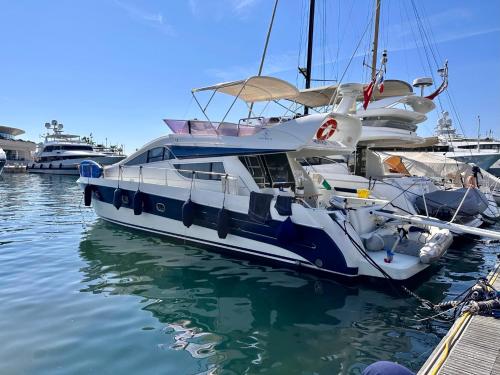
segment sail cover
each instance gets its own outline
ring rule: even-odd
[[[270,100],[290,99],[292,100],[299,95],[298,89],[293,85],[283,80],[272,77],[264,76],[254,76],[247,79],[230,82],[221,83],[211,86],[201,88],[193,89],[192,93],[208,90],[225,93],[225,94],[238,97],[247,102],[272,101]]]
[[[309,89],[300,90],[300,94],[293,98],[287,98],[289,99],[306,106],[313,108],[326,106],[331,104],[332,98],[334,98],[337,92],[338,85],[329,85],[331,86],[326,86]],[[377,100],[389,97],[411,95],[413,92],[411,85],[406,82],[399,80],[385,80],[383,93],[381,93],[377,90],[374,90],[372,99]],[[340,95],[336,101],[339,102],[341,98]],[[364,97],[361,95],[360,100]]]

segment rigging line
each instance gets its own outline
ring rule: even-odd
[[[427,32],[424,26],[422,18],[421,18],[414,0],[411,0],[412,5],[417,19],[421,27],[426,40],[430,51],[431,51],[432,55],[437,66],[439,69],[439,64],[437,60],[436,53],[437,55],[437,48],[431,43]],[[436,49],[436,51],[433,50]]]
[[[322,67],[321,72],[322,77],[318,79],[326,79],[326,69],[327,53],[327,49],[326,42],[327,38],[326,17],[326,5],[325,0],[321,0],[319,4],[319,10],[321,26],[321,34],[320,38],[322,51],[321,58]]]
[[[430,34],[433,41],[433,45],[435,46],[435,49],[439,59],[439,61],[445,61],[439,52],[439,50],[437,47],[438,44],[435,37],[434,38],[435,34],[432,28],[431,21],[430,23],[429,18],[427,15],[428,13],[425,7],[425,6],[424,2],[420,2],[419,4],[421,4],[421,8],[424,14],[424,19],[423,17],[424,22],[426,21],[428,28]]]
[[[409,77],[410,75],[408,61],[407,54],[403,52],[403,59],[405,64],[406,72],[406,76]],[[403,16],[401,1],[397,1],[400,15],[401,24],[403,24],[404,17]],[[402,33],[400,34],[403,35],[404,41],[408,40],[406,39],[407,35]],[[409,44],[405,43],[403,44],[407,45]]]
[[[446,91],[452,110],[455,116],[458,121],[460,129],[461,130],[464,137],[467,138],[467,137],[465,134],[464,127],[463,129],[461,118],[454,104],[451,93],[448,89],[444,90]],[[468,149],[470,155],[472,155],[472,149]],[[453,153],[455,153],[455,149],[453,146]]]
[[[422,69],[425,71],[426,67],[422,57],[422,53],[417,41],[418,39],[417,35],[414,29],[413,21],[410,16],[407,3],[403,2],[405,13],[406,15],[407,23],[410,27],[410,28],[413,38],[412,38],[415,45],[415,49],[416,49],[420,64]]]
[[[300,18],[299,41],[297,60],[297,67],[301,67],[302,65],[301,60],[302,52],[302,48],[304,37],[304,30],[305,8],[305,1],[307,0],[303,0],[301,5]],[[299,78],[300,74],[299,69],[297,69],[296,76],[295,84],[298,88],[299,84]]]
[[[389,22],[389,15],[391,8],[390,0],[387,0],[387,6],[383,7],[384,11],[383,13],[381,8],[381,30],[380,34],[381,34],[383,40],[384,48],[382,49],[388,50],[388,43],[389,35],[388,31],[389,27],[388,28]]]
[[[434,83],[436,82],[435,78],[434,71],[432,68],[432,66],[426,44],[425,36],[423,35],[423,31],[422,29],[423,27],[419,19],[418,14],[416,11],[415,5],[413,1],[414,0],[411,0],[411,4],[413,8],[413,13],[414,13],[417,25],[417,29],[420,35],[421,41],[422,41],[422,45],[431,76],[432,76]]]
[[[338,63],[340,47],[340,37],[339,39],[340,33],[340,29],[341,9],[341,1],[337,1],[338,5],[337,29],[337,35],[336,33],[337,41],[337,46],[334,69],[336,70],[335,79],[338,80],[339,69],[338,68],[339,64]],[[355,2],[352,2],[352,6],[353,4]]]
[[[338,87],[341,84],[359,48],[370,25],[370,23],[368,23],[365,28],[361,37],[353,53],[350,58],[348,63],[339,81],[338,82]],[[332,105],[332,103],[335,103],[337,99],[339,93],[337,92],[340,90],[335,90],[335,95],[331,98],[329,103],[328,106]]]
[[[369,34],[366,40],[366,44],[364,57],[364,61],[370,61],[370,57],[372,49],[372,44],[374,27],[373,26],[374,20],[375,14],[374,16],[374,11],[375,7],[368,7],[367,20],[369,24]],[[363,67],[362,74],[362,82],[370,81],[370,73],[371,75],[370,69],[368,63],[365,63]]]

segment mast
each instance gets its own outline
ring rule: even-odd
[[[376,74],[377,65],[378,43],[379,28],[380,16],[380,10],[381,0],[376,0],[375,26],[374,30],[373,51],[371,68],[371,76],[372,80],[375,78]]]
[[[312,58],[313,56],[313,42],[314,22],[315,0],[310,0],[309,18],[308,37],[307,60],[305,79],[305,88],[309,90],[311,83]],[[306,105],[304,108],[304,115],[307,115],[309,113],[309,109]]]

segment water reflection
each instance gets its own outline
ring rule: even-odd
[[[415,321],[427,314],[416,302],[393,293],[388,284],[349,286],[288,270],[271,268],[226,257],[191,246],[104,223],[90,209],[83,207],[82,196],[73,176],[19,175],[4,175],[0,182],[0,317],[0,329],[3,346],[0,355],[3,373],[105,373],[231,374],[254,373],[318,374],[359,373],[365,365],[379,359],[398,361],[415,370],[420,366],[449,327],[449,323]],[[499,244],[460,241],[456,243],[415,291],[436,303],[459,294],[492,267]]]
[[[89,231],[80,245],[80,254],[89,264],[82,269],[85,276],[83,292],[138,296],[147,301],[142,309],[151,312],[163,325],[172,342],[161,347],[166,350],[188,351],[193,360],[206,361],[206,369],[220,368],[237,373],[263,371],[296,373],[299,368],[306,373],[357,372],[373,360],[380,359],[398,360],[414,367],[425,360],[420,355],[438,342],[438,337],[423,330],[424,326],[407,319],[415,316],[415,305],[402,298],[361,286],[348,286],[309,275],[298,274],[289,270],[272,268],[234,259],[193,247],[132,231],[99,221]]]

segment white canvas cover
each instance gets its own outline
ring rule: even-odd
[[[422,176],[433,178],[445,179],[447,181],[452,181],[455,186],[462,186],[462,180],[465,181],[467,177],[472,175],[472,167],[470,164],[459,162],[453,159],[440,155],[432,154],[424,152],[383,152],[377,151],[382,161],[391,156],[396,155],[400,156],[405,167],[411,175]],[[500,179],[481,169],[483,178],[479,177],[479,184],[490,186],[494,190],[500,189]]]
[[[298,89],[293,85],[283,80],[277,78],[266,76],[254,76],[244,80],[221,83],[211,86],[201,88],[193,89],[192,92],[197,92],[211,90],[224,93],[233,96],[238,97],[247,102],[252,102],[267,101],[283,99],[292,99],[299,95]]]
[[[300,90],[300,94],[294,98],[287,98],[312,108],[326,106],[330,104],[337,91],[338,85],[330,85],[321,87]],[[413,90],[410,84],[406,82],[398,80],[384,80],[384,90],[382,94],[375,88],[372,98],[374,100],[378,100],[389,97],[402,96],[413,94]],[[362,100],[362,94],[358,99]],[[340,101],[340,95],[336,101]]]

